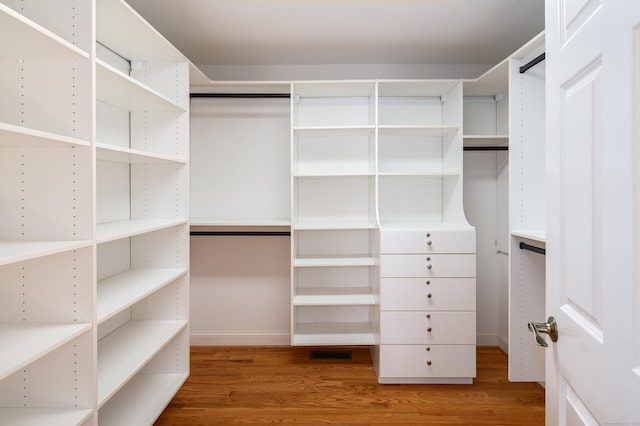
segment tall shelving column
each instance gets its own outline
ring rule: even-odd
[[[539,252],[528,250],[523,247],[546,248],[545,112],[545,69],[543,61],[521,74],[520,68],[544,52],[544,35],[539,35],[517,52],[509,59],[509,87],[510,147],[509,154],[510,176],[510,254],[509,377],[510,381],[543,381],[545,373],[544,349],[535,345],[533,337],[527,326],[528,322],[545,317],[545,256]]]
[[[375,81],[336,81],[332,82],[294,82],[292,86],[292,239],[292,296],[291,345],[370,345],[375,343],[373,328],[377,317],[377,307],[374,293],[377,286],[377,262],[375,256],[378,240],[375,191]]]
[[[188,300],[189,292],[188,158],[189,62],[122,0],[98,0],[96,15],[97,56],[96,61],[96,98],[97,300],[97,396],[98,418],[100,425],[151,424],[157,418],[187,377],[189,370]]]
[[[508,294],[509,248],[510,244],[508,210],[509,177],[508,148],[509,63],[507,58],[474,80],[465,80],[463,84],[463,102],[464,160],[469,162],[466,170],[472,174],[465,175],[465,187],[473,192],[466,194],[468,218],[476,226],[477,268],[477,282],[478,306],[483,308],[478,311],[478,328],[479,344],[488,345],[498,345],[503,351],[508,352]],[[495,180],[490,178],[487,173],[495,174]]]
[[[380,225],[380,341],[374,357],[380,383],[471,383],[475,374],[476,318],[475,313],[475,232],[465,218],[462,193],[462,83],[457,80],[378,81],[378,202]]]
[[[92,423],[95,418],[93,408],[94,374],[93,278],[94,274],[92,189],[93,159],[91,146],[92,130],[92,3],[55,0],[50,2],[5,0],[0,3],[0,34],[4,40],[0,47],[0,193],[0,349],[0,422],[7,424],[43,425]]]

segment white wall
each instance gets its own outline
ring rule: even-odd
[[[498,212],[497,207],[497,151],[464,151],[464,200],[465,212],[468,220],[476,229],[477,267],[476,271],[477,275],[476,295],[477,305],[477,344],[483,346],[497,346],[499,342],[499,329],[501,308],[501,299],[500,260],[497,251],[497,240],[496,236]]]

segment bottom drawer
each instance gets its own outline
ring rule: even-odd
[[[439,378],[476,377],[476,345],[380,345],[380,366],[379,377],[384,378]]]

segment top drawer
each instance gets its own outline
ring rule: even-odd
[[[380,241],[381,253],[401,253],[405,254],[418,253],[476,253],[475,230],[471,230],[449,231],[433,231],[425,230],[421,231],[385,230],[381,231]]]

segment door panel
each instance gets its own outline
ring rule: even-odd
[[[639,210],[638,169],[640,165],[638,150],[638,36],[640,25],[640,2],[632,0],[546,0],[546,42],[547,180],[546,303],[547,315],[556,318],[559,338],[546,349],[546,424],[553,425],[640,424],[640,380],[637,373],[640,300],[638,293],[638,244]]]

